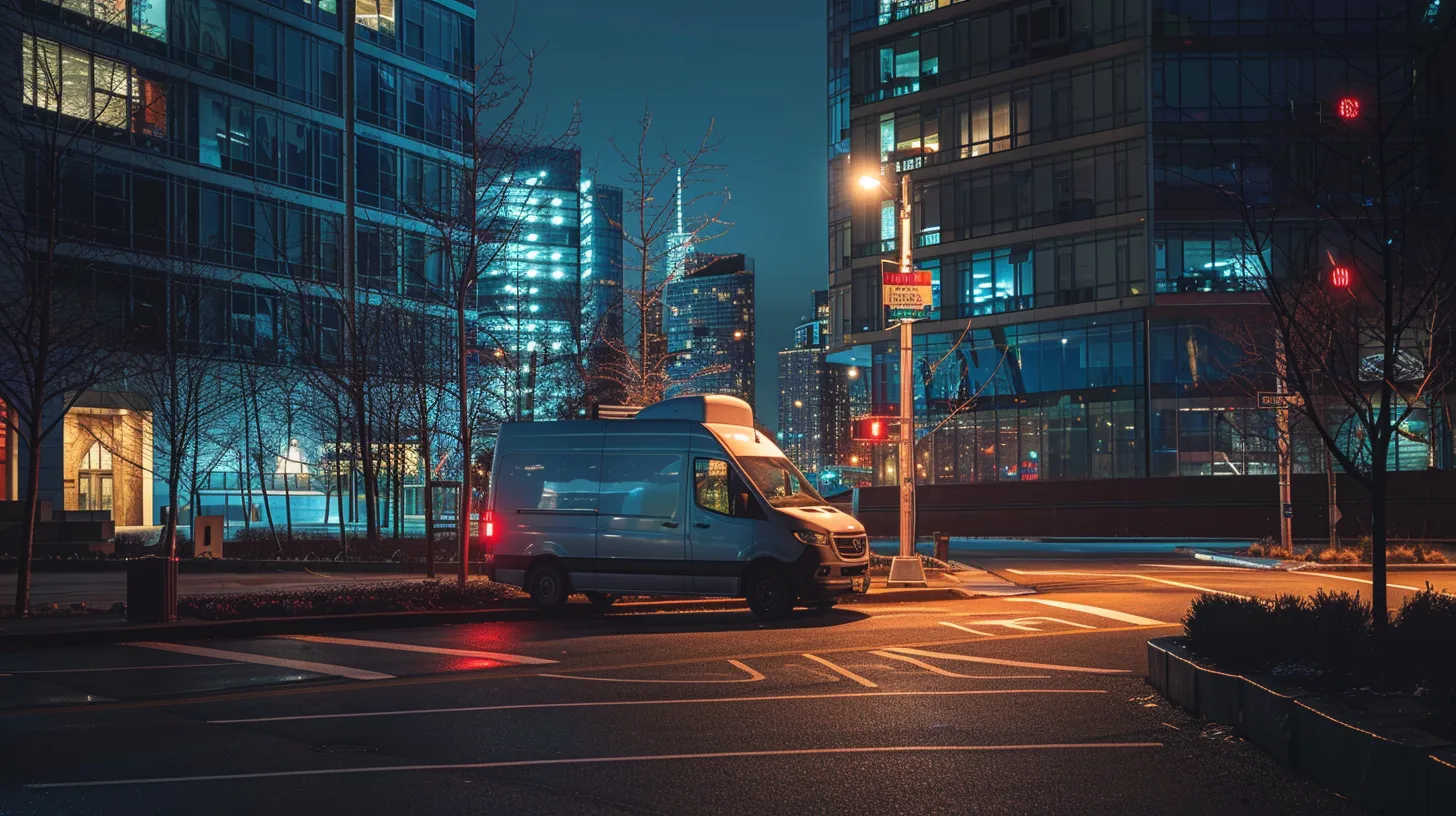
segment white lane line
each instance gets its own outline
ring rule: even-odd
[[[181,777],[165,777],[50,783],[32,783],[23,787],[34,789],[93,787],[144,784],[168,784],[213,781],[225,781],[407,772],[477,770],[504,768],[742,758],[797,757],[838,754],[988,752],[1118,749],[1161,748],[1164,744],[1157,742],[1124,742],[1120,743],[1072,743],[1050,744],[873,746],[649,755],[565,758],[446,764],[383,766],[208,775]]]
[[[161,642],[140,641],[121,644],[123,645],[232,661],[265,665],[361,680],[373,680],[394,679],[391,675],[331,664],[294,660],[262,655]]]
[[[964,679],[983,679],[992,680],[1015,679],[1050,679],[1050,675],[998,675],[978,676],[968,675],[952,672],[906,655],[900,655],[885,651],[875,651],[871,653],[880,657],[906,662],[941,676]]]
[[[1370,580],[1332,574],[1308,572],[1302,572],[1299,574],[1351,582],[1360,583],[1373,586],[1373,581]],[[1387,587],[1419,592],[1422,588],[1391,583],[1387,583]]]
[[[459,649],[390,642],[310,635],[283,635],[278,638],[309,642],[419,653],[494,660],[505,663],[536,665],[556,664],[560,661],[505,653]]]
[[[766,679],[764,675],[742,662],[737,660],[726,661],[749,675],[745,678],[724,680],[666,679],[604,678],[573,675],[543,673],[536,676],[554,678],[606,682],[678,684],[710,684],[756,682]]]
[[[1160,564],[1142,563],[1137,566],[1165,569],[1193,570],[1197,571],[1204,570],[1247,571],[1247,568],[1226,566],[1206,565],[1166,564]]]
[[[1097,674],[1127,674],[1130,670],[1120,669],[1108,669],[1027,662],[948,653],[934,652],[905,647],[890,647],[887,651],[923,657],[1002,665],[1034,669]]]
[[[849,670],[821,657],[804,652],[803,657],[819,663],[825,666],[835,672],[863,686],[870,688],[878,688],[877,684]]]
[[[958,624],[952,622],[940,621],[939,624],[962,631],[984,637],[995,637],[996,635],[974,629]]]
[[[1245,599],[1249,597],[1234,593],[1146,575],[1125,573],[1087,572],[1071,571],[1029,570],[1007,569],[1008,572],[1019,575],[1041,575],[1136,579],[1210,593]]]
[[[13,670],[0,676],[43,674],[80,673],[143,670],[209,668],[221,666],[240,665],[238,661],[228,661],[224,662],[159,665],[65,669],[31,670]]]
[[[522,704],[322,714],[208,720],[208,724],[237,724],[444,714],[491,712],[523,710],[688,705],[734,703],[825,700],[876,697],[929,697],[977,695],[1024,694],[1102,694],[1107,692],[1101,689],[987,689],[936,691],[892,691],[833,693],[739,697],[700,698],[657,700],[626,700]],[[992,679],[1013,679],[1008,677],[997,677]],[[1041,675],[1029,679],[1042,679]]]
[[[1080,612],[1091,615],[1136,625],[1164,625],[1163,622],[1131,614],[1099,607],[1042,598],[1021,597],[1005,599],[1014,602],[1031,602],[1068,610]]]

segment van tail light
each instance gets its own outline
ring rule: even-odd
[[[483,514],[482,523],[482,539],[489,542],[495,538],[495,524],[493,512],[487,511]]]

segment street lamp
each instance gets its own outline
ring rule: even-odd
[[[913,368],[913,318],[901,317],[899,321],[899,376],[900,428],[897,453],[899,489],[899,555],[892,560],[889,583],[927,584],[923,566],[915,551],[915,491],[913,385],[911,372]],[[911,178],[908,172],[900,172],[899,211],[899,272],[906,274],[913,273],[912,194]],[[893,193],[877,175],[864,174],[859,179],[859,186],[868,192],[877,189],[888,195]]]

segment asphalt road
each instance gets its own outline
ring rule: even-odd
[[[326,563],[311,571],[234,573],[202,573],[180,572],[178,576],[179,594],[226,594],[266,590],[289,590],[351,582],[375,582],[405,580],[423,580],[424,576],[418,573],[357,573],[329,572]],[[123,569],[98,572],[37,572],[32,574],[32,604],[54,603],[64,606],[79,602],[94,608],[104,608],[126,600],[126,573]],[[0,574],[0,598],[11,599],[15,592],[16,574]]]
[[[846,608],[763,626],[741,612],[572,615],[516,623],[0,653],[0,814],[219,813],[1016,813],[1353,813],[1353,806],[1284,770],[1222,729],[1194,722],[1151,694],[1142,678],[1147,638],[1173,633],[1189,599],[1203,588],[1245,595],[1362,587],[1358,574],[1270,573],[1211,567],[1183,559],[1135,554],[1111,559],[998,558],[983,565],[1038,592],[1028,596]],[[1456,585],[1456,573],[1392,574],[1400,586]]]

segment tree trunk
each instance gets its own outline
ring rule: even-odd
[[[38,495],[40,479],[39,475],[41,454],[40,445],[42,440],[40,402],[32,400],[33,410],[27,434],[27,472],[24,516],[17,555],[18,567],[16,590],[15,615],[19,618],[29,618],[31,578],[39,500]]]
[[[463,307],[457,308],[458,370],[458,379],[460,418],[460,437],[462,457],[462,475],[457,506],[457,538],[459,554],[458,581],[463,586],[467,583],[469,575],[469,543],[472,502],[471,498],[473,465],[471,446],[467,361],[468,354],[465,313]],[[458,297],[456,303],[464,303]]]
[[[1387,473],[1383,463],[1372,465],[1372,476],[1370,494],[1372,504],[1371,545],[1372,592],[1371,596],[1373,623],[1377,634],[1384,633],[1388,624],[1388,599],[1386,554],[1387,536]]]
[[[368,424],[367,398],[362,392],[351,396],[356,422],[365,499],[366,539],[373,544],[379,542],[380,535],[377,500],[378,490],[376,468],[373,458],[371,436]]]

